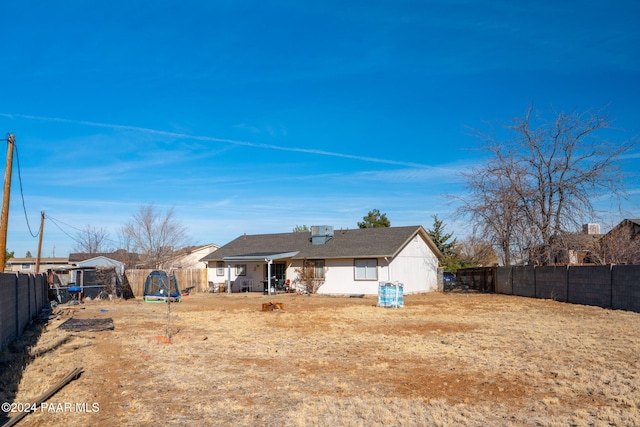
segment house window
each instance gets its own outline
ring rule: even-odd
[[[21,267],[22,270],[30,270],[32,264],[22,264]]]
[[[246,264],[236,264],[235,267],[236,276],[246,276]]]
[[[355,260],[355,280],[377,280],[377,259],[362,259],[360,260]]]
[[[314,278],[317,279],[325,279],[325,261],[323,260],[311,260],[310,262],[313,264],[314,268]]]
[[[216,262],[216,275],[219,276],[224,276],[224,274],[225,266],[223,261],[220,261]]]

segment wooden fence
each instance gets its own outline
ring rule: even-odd
[[[172,270],[170,274],[175,274],[180,289],[183,290],[187,288],[193,287],[193,292],[204,292],[208,289],[207,273],[207,269],[203,268],[195,268],[193,269],[180,269]],[[154,270],[148,269],[130,269],[125,271],[125,285],[127,282],[135,297],[142,297],[144,292],[144,285],[147,275]]]
[[[484,268],[471,268],[459,269],[456,273],[456,282],[455,287],[465,289],[470,289],[485,292],[495,292],[495,286],[497,267],[488,267]]]

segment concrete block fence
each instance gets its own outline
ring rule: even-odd
[[[603,266],[530,266],[498,267],[495,276],[494,288],[496,293],[550,299],[565,302],[640,312],[640,265],[607,265]]]
[[[39,316],[42,311],[48,304],[48,287],[46,275],[40,275],[13,273],[0,273],[0,349],[4,348],[12,341],[23,333],[25,328],[35,317]]]

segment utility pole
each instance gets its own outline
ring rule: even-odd
[[[12,172],[12,164],[14,148],[15,138],[14,134],[8,134],[7,140],[8,146],[5,175],[2,208],[0,219],[0,273],[4,271],[6,263],[6,252],[7,234],[9,210],[10,192]]]
[[[43,236],[44,226],[45,214],[43,210],[41,213],[41,220],[39,234],[39,241],[37,254],[35,272],[37,274],[39,274],[40,263],[41,259],[41,253]]]

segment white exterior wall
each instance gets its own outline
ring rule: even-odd
[[[334,295],[338,294],[342,295],[347,294],[362,294],[377,295],[378,291],[378,280],[367,281],[359,280],[355,280],[355,272],[354,259],[325,259],[325,281],[318,291],[319,294],[330,294]],[[295,260],[287,271],[287,278],[291,278],[292,282],[297,278],[297,274],[294,269],[302,266],[302,260]],[[386,272],[387,268],[380,265],[380,260],[378,260],[378,277],[383,277],[387,277],[385,273],[381,276],[381,270]],[[382,260],[383,264],[386,261]]]
[[[325,277],[325,282],[318,291],[319,294],[377,295],[379,282],[399,282],[403,284],[403,290],[404,294],[429,292],[437,290],[437,277],[438,259],[428,246],[426,242],[420,235],[416,235],[389,264],[385,258],[377,258],[377,280],[355,280],[355,259],[324,259],[326,268]],[[287,277],[293,281],[297,276],[294,270],[302,265],[302,261],[296,259],[287,271]]]
[[[404,286],[403,290],[405,294],[428,292],[437,290],[437,270],[439,262],[437,257],[428,246],[426,242],[420,235],[416,235],[402,250],[393,260],[390,266],[390,281],[402,283]]]

